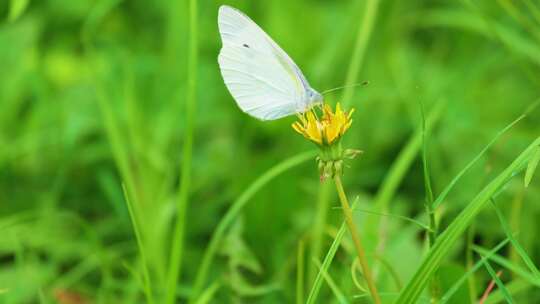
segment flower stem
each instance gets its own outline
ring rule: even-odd
[[[380,304],[381,302],[379,295],[366,259],[365,252],[362,245],[361,240],[356,227],[353,220],[352,212],[341,181],[341,178],[338,173],[334,178],[336,189],[338,193],[347,225],[351,234],[353,242],[355,246],[360,264],[366,281],[371,294],[373,300],[376,304]]]

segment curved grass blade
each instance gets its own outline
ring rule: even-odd
[[[438,268],[441,262],[451,249],[455,242],[466,229],[480,211],[484,208],[491,198],[505,182],[508,177],[513,175],[516,170],[530,159],[536,148],[540,143],[540,137],[538,137],[501,173],[484,188],[450,224],[447,228],[438,238],[434,245],[430,250],[415,274],[402,291],[395,303],[415,303],[420,296],[426,285],[434,273]]]
[[[193,291],[189,303],[194,303],[203,287],[206,281],[211,264],[226,231],[230,227],[234,220],[254,195],[274,178],[286,171],[305,162],[310,159],[314,159],[316,155],[317,151],[308,151],[292,157],[285,160],[271,168],[257,179],[236,199],[218,224],[213,234],[203,257],[203,259],[197,273]]]

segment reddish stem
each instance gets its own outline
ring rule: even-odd
[[[492,279],[489,284],[487,288],[480,299],[478,304],[484,304],[495,285],[495,281],[496,280]],[[502,274],[502,270],[497,272],[497,277],[500,277]]]

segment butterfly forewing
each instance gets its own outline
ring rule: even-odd
[[[219,10],[218,23],[223,45],[219,55],[218,60],[223,78],[228,89],[243,111],[259,119],[266,120],[272,120],[296,113],[305,102],[309,85],[298,68],[290,58],[267,34],[245,15],[236,9],[226,6],[221,6]]]

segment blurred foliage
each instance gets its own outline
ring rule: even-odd
[[[13,0],[0,2],[0,294],[1,303],[54,303],[67,294],[90,303],[144,303],[141,283],[140,260],[122,189],[128,177],[136,190],[152,279],[157,287],[164,285],[183,143],[187,53],[187,5],[184,1],[60,0]],[[346,137],[348,145],[366,151],[344,174],[350,195],[360,195],[362,208],[368,209],[390,166],[421,122],[419,101],[429,109],[444,103],[441,117],[427,140],[433,187],[436,194],[504,127],[540,98],[540,4],[535,1],[404,1],[382,0],[359,78],[371,83],[354,91],[355,122]],[[197,108],[192,181],[183,274],[179,297],[187,297],[208,239],[229,205],[254,179],[281,160],[314,147],[291,130],[292,117],[273,122],[259,122],[240,112],[223,84],[216,61],[220,45],[216,19],[220,1],[199,2],[199,55]],[[284,173],[254,197],[227,236],[211,272],[209,284],[217,284],[211,303],[291,303],[295,298],[296,246],[312,229],[320,185],[314,161]],[[248,14],[292,56],[318,91],[344,85],[357,30],[364,12],[364,1],[224,1]],[[535,110],[503,137],[461,181],[443,204],[441,226],[445,227],[470,199],[540,133],[540,110]],[[540,265],[540,244],[535,237],[540,229],[540,181],[534,177],[525,191],[522,178],[512,180],[498,200],[517,237],[536,265]],[[389,216],[384,258],[404,283],[412,276],[425,250],[423,232],[409,223]],[[423,210],[424,188],[421,158],[417,157],[390,203],[390,212],[424,220]],[[352,255],[345,242],[329,273],[352,302],[363,301],[350,276]],[[476,219],[474,242],[490,248],[506,237],[494,212],[488,209]],[[442,288],[447,288],[465,272],[464,237],[441,270]],[[341,211],[330,207],[323,248],[326,252],[341,218]],[[540,303],[540,289],[530,286],[513,296],[518,303]],[[380,268],[380,289],[390,295],[398,291],[389,274]],[[491,278],[485,270],[475,274],[479,297]],[[455,296],[454,303],[469,303],[466,285]],[[321,304],[335,301],[327,285],[319,297]],[[519,266],[521,260],[508,246],[502,253]],[[503,269],[502,282],[509,282],[517,275]],[[341,91],[325,97],[330,104],[340,99]],[[357,212],[359,222],[376,215]],[[306,268],[316,269],[314,262],[306,260]],[[332,193],[331,206],[339,205]]]

